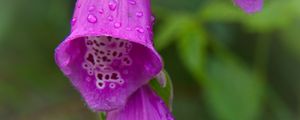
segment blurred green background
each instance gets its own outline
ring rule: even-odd
[[[177,120],[300,120],[300,11],[300,0],[265,0],[265,5],[262,12],[250,15],[246,14],[234,5],[231,0],[152,0],[153,12],[156,16],[155,35],[155,45],[165,61],[165,66],[173,81],[175,96],[173,106],[173,112]],[[82,99],[67,79],[56,66],[53,56],[55,47],[68,35],[70,26],[69,22],[71,18],[75,0],[0,0],[0,120],[97,120],[97,115],[88,110]]]

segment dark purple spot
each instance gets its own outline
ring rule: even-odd
[[[86,64],[84,64],[84,67],[88,67],[88,65]]]
[[[97,73],[97,77],[99,80],[103,80],[103,76],[100,72],[98,75]]]
[[[107,75],[109,74],[105,75],[105,79],[108,80],[109,79],[109,75]]]
[[[114,56],[118,55],[117,54],[117,52],[115,51],[111,54]]]
[[[100,42],[100,45],[105,46],[105,43]]]
[[[105,55],[103,58],[102,58],[104,62],[108,59]]]
[[[104,84],[102,82],[98,82],[98,84],[101,88]]]
[[[110,36],[107,37],[108,41],[111,41],[112,37]]]
[[[94,58],[92,54],[89,54],[87,58],[87,60],[91,62],[93,64],[95,64]]]
[[[94,43],[91,41],[87,41],[87,45],[92,45]]]
[[[105,54],[104,51],[100,51],[100,54]]]
[[[118,74],[114,73],[112,73],[111,79],[117,80],[118,78],[119,80]]]
[[[99,53],[99,50],[93,47],[92,49],[97,53],[98,51]]]
[[[119,45],[119,47],[123,47],[124,43],[125,42],[121,42]]]

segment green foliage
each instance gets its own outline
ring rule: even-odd
[[[169,108],[172,109],[173,93],[173,86],[172,81],[168,73],[166,72],[168,71],[163,70],[160,77],[161,77],[163,78],[158,78],[157,76],[157,78],[150,81],[150,84],[151,86],[156,92],[164,101],[166,105],[168,105]],[[164,82],[162,86],[161,80],[157,80],[159,79],[162,79],[165,83]]]
[[[177,44],[179,52],[178,54],[179,54],[182,60],[184,65],[186,66],[189,71],[197,77],[199,75],[203,72],[203,68],[205,64],[206,50],[207,41],[205,32],[201,29],[204,28],[196,22],[194,21],[186,21],[189,22],[185,24],[185,27],[183,27],[181,32],[178,34],[180,35]]]
[[[205,98],[207,102],[210,109],[218,115],[215,117],[221,120],[231,120],[235,119],[244,120],[253,120],[257,119],[259,114],[261,111],[260,105],[261,105],[262,96],[263,88],[261,79],[251,70],[244,65],[239,61],[231,57],[226,56],[222,55],[216,55],[208,60],[209,62],[207,63],[208,67],[205,87]]]

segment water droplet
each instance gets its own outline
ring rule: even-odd
[[[109,2],[109,9],[113,11],[116,9],[117,5],[116,1],[113,0]]]
[[[140,33],[144,33],[144,29],[140,27],[138,27],[137,26],[136,31]]]
[[[129,0],[129,2],[131,5],[135,5],[136,3],[136,1],[134,0]]]
[[[74,26],[76,24],[77,20],[78,19],[74,17],[71,21],[71,25]]]
[[[87,18],[90,23],[96,23],[97,21],[97,20],[96,16],[95,16],[91,14],[89,14]]]
[[[113,17],[110,15],[109,17],[108,15],[108,20],[111,21],[113,21]]]
[[[95,6],[90,6],[92,7],[88,7],[90,8],[87,10],[91,12],[95,10]]]
[[[137,12],[136,15],[138,17],[142,17],[143,16],[143,12],[139,11],[141,12]]]
[[[78,1],[77,6],[78,9],[79,7],[80,9],[81,5]]]
[[[99,14],[103,14],[104,12],[103,8],[102,7],[99,11],[98,10]]]
[[[155,22],[155,18],[152,14],[151,18],[151,22],[154,23]]]
[[[121,23],[120,22],[116,22],[114,25],[115,28],[120,28],[121,27]]]
[[[146,27],[147,30],[151,31],[151,28],[148,24]]]

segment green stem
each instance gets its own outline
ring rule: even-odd
[[[105,113],[101,112],[99,112],[98,115],[99,120],[106,120],[106,116]]]
[[[257,73],[258,73],[258,75],[262,76],[266,76],[267,66],[267,65],[269,54],[271,39],[269,37],[270,35],[268,34],[264,34],[266,35],[263,35],[261,39],[260,38],[258,42],[257,40],[255,55],[254,65]]]
[[[284,102],[283,102],[278,94],[274,92],[273,88],[265,83],[268,78],[267,73],[267,65],[269,57],[270,48],[272,40],[270,37],[271,35],[267,33],[263,35],[263,37],[258,41],[257,41],[255,54],[255,58],[254,65],[256,72],[258,76],[262,81],[265,87],[265,91],[268,96],[267,100],[269,101],[268,103],[276,117],[276,118],[284,120],[292,120],[292,117],[291,112]]]

